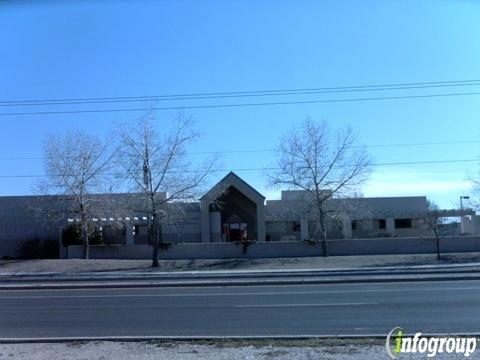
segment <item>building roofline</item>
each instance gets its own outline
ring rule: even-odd
[[[235,178],[239,180],[250,189],[265,200],[266,199],[264,195],[262,194],[252,186],[234,172],[230,170],[227,174],[214,185],[210,188],[210,190],[205,193],[200,199],[201,200],[205,199],[208,195],[216,186],[224,181],[232,174]]]

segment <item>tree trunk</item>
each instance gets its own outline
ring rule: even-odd
[[[157,209],[155,202],[154,194],[149,194],[149,206],[148,221],[149,219],[148,234],[149,240],[151,240],[152,250],[152,267],[159,267],[158,257],[159,249],[158,223],[159,221]],[[151,216],[151,221],[149,220]]]
[[[321,255],[325,257],[328,256],[327,236],[325,222],[323,216],[320,216],[316,223],[315,232],[315,239],[321,241],[322,254]]]
[[[318,206],[319,214],[320,232],[320,236],[322,244],[322,256],[327,258],[328,254],[327,234],[326,227],[325,214],[323,210],[321,205]]]
[[[322,216],[321,225],[322,244],[322,256],[327,257],[328,257],[328,252],[327,235],[326,226],[324,218]]]
[[[82,240],[84,247],[84,259],[89,259],[89,244],[88,229],[88,225],[86,221],[86,217],[83,215],[82,214],[81,234]]]
[[[440,239],[438,235],[438,231],[436,229],[434,230],[436,241],[437,258],[437,260],[441,260],[440,245]]]
[[[152,263],[152,267],[159,267],[158,255],[159,251],[159,229],[158,220],[158,216],[155,211],[153,214],[152,228],[153,232],[153,242]]]
[[[83,243],[83,256],[86,260],[90,258],[90,245],[88,241],[88,231],[87,214],[85,214],[85,211],[82,207],[80,217],[81,225],[80,223],[82,241]]]
[[[152,225],[151,216],[150,212],[147,212],[147,243],[150,245],[152,245],[152,233],[153,233],[152,229]]]

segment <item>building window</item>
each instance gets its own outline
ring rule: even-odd
[[[351,229],[353,230],[357,230],[357,221],[355,220],[351,222]]]
[[[395,228],[412,228],[412,220],[410,219],[395,219]]]
[[[379,229],[386,229],[386,220],[384,219],[379,219],[378,221],[378,225]]]
[[[300,222],[296,221],[295,220],[292,224],[292,230],[295,232],[299,232],[301,227]]]

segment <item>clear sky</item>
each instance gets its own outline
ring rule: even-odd
[[[0,3],[0,101],[43,99],[130,96],[323,87],[480,79],[480,2],[476,1],[280,1],[193,1],[51,1],[42,2],[16,1]],[[326,119],[336,126],[352,125],[365,145],[461,141],[480,141],[480,95],[431,98],[187,110],[204,135],[191,151],[220,151],[270,149],[277,144],[279,136],[308,114],[315,119]],[[39,157],[44,134],[76,127],[104,136],[116,121],[127,122],[137,118],[140,112],[0,116],[0,175],[42,174],[42,160],[4,160],[10,157]],[[448,164],[379,166],[361,191],[367,196],[427,195],[444,207],[454,207],[460,195],[472,194],[466,176],[479,170],[476,162]],[[478,158],[480,143],[368,148],[375,163]],[[408,91],[315,95],[268,99],[255,98],[157,103],[153,106],[181,106],[266,101],[285,101],[443,93],[480,92],[480,86]],[[224,153],[223,166],[232,169],[271,166],[272,154],[268,152]],[[0,107],[0,112],[146,107],[147,103],[97,105],[67,105],[59,107]],[[32,178],[0,178],[0,195],[31,194]],[[259,171],[238,171],[239,175],[270,197],[276,196],[274,191],[265,187],[264,173]],[[159,126],[167,125],[175,111],[158,111]]]

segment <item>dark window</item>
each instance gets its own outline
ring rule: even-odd
[[[294,221],[293,224],[293,231],[295,232],[300,231],[300,222]]]
[[[379,229],[386,229],[386,220],[384,219],[379,219],[378,221],[378,225]]]
[[[395,219],[395,228],[411,228],[412,226],[412,220],[410,219]]]
[[[357,228],[357,221],[353,221],[352,220],[351,225],[352,230],[356,230]]]

